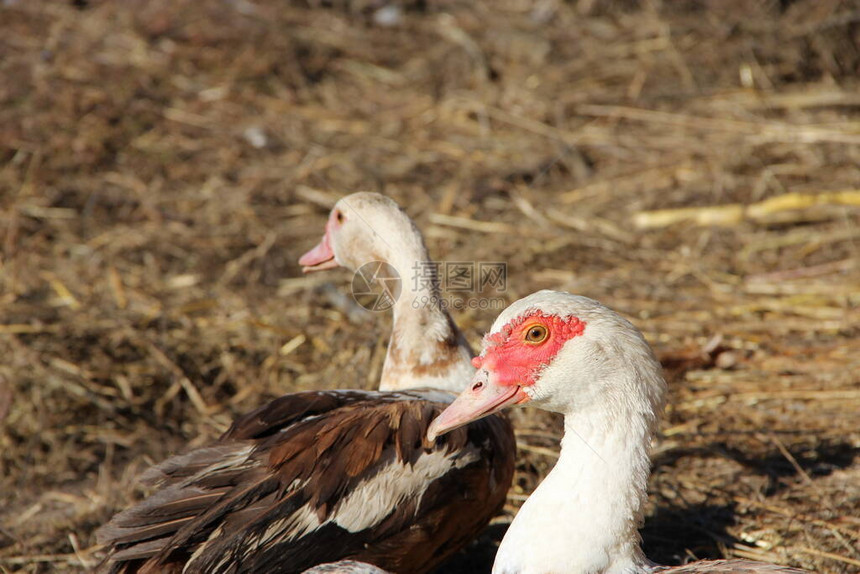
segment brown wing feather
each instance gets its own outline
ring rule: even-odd
[[[347,558],[370,562],[392,572],[426,572],[471,540],[502,506],[513,475],[514,440],[510,425],[503,417],[491,417],[449,434],[435,445],[423,444],[428,423],[447,405],[422,399],[420,393],[306,392],[280,398],[238,419],[218,444],[167,460],[146,475],[162,489],[137,506],[119,514],[99,532],[99,541],[111,547],[113,558],[113,571],[156,572],[182,565],[190,572],[233,572],[241,562],[243,572],[297,572],[316,564]],[[346,517],[344,507],[359,487],[370,488],[384,478],[393,482],[377,485],[400,496],[398,504],[374,518],[357,513]],[[431,455],[448,467],[432,482],[417,473]],[[417,479],[424,489],[407,491]]]

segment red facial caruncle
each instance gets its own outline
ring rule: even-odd
[[[565,318],[536,311],[516,318],[497,332],[486,336],[484,341],[485,349],[482,355],[473,359],[473,366],[491,371],[495,384],[527,386],[533,385],[540,371],[549,364],[558,352],[567,341],[583,333],[586,324],[576,317],[570,316]]]
[[[485,337],[483,354],[472,361],[477,370],[469,386],[428,426],[427,437],[431,440],[458,427],[506,408],[525,403],[533,398],[525,389],[535,384],[543,368],[549,364],[566,342],[584,332],[585,323],[576,317],[561,317],[534,310],[511,321],[497,332]]]

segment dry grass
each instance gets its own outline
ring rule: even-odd
[[[654,343],[671,377],[671,405],[657,450],[645,544],[652,558],[676,562],[686,557],[749,556],[833,573],[860,572],[860,212],[856,200],[860,187],[860,14],[855,3],[837,0],[682,2],[515,0],[481,3],[451,1],[399,4],[394,26],[381,25],[373,2],[295,3],[258,0],[75,2],[9,0],[0,6],[0,392],[0,571],[80,571],[94,560],[92,531],[135,495],[133,476],[152,461],[213,438],[237,414],[277,394],[305,388],[373,387],[391,319],[363,312],[342,295],[350,277],[346,271],[300,279],[296,258],[321,235],[326,209],[338,196],[360,189],[380,190],[401,202],[426,231],[431,250],[439,259],[507,261],[508,301],[544,286],[595,296],[631,317]],[[511,513],[554,461],[558,422],[528,411],[519,415],[521,459]],[[469,310],[456,315],[473,340],[490,324],[493,311]]]

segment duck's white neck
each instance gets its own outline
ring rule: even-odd
[[[420,240],[409,249],[402,249],[388,260],[397,270],[401,279],[401,293],[393,307],[393,327],[379,388],[384,391],[404,390],[425,387],[447,390],[458,394],[464,390],[474,372],[471,362],[473,354],[470,347],[443,305],[437,277],[432,274],[433,264]]]
[[[653,414],[638,412],[631,402],[623,402],[617,408],[608,410],[599,404],[565,416],[565,433],[561,443],[560,457],[555,467],[523,505],[501,543],[493,569],[493,574],[546,574],[560,572],[571,574],[636,574],[649,571],[649,564],[641,550],[639,533],[650,465],[648,450],[655,421]]]

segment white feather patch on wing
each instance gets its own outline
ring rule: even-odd
[[[282,519],[274,521],[268,525],[266,529],[261,536],[258,543],[260,546],[264,546],[268,543],[285,534],[287,540],[292,540],[303,536],[322,525],[315,510],[307,503],[292,514]]]
[[[393,462],[362,482],[344,499],[337,504],[330,520],[352,533],[370,528],[382,521],[400,504],[408,498],[417,497],[419,503],[429,484],[454,468],[462,468],[479,459],[479,452],[475,449],[468,449],[450,453],[438,451],[423,455],[413,464]]]

